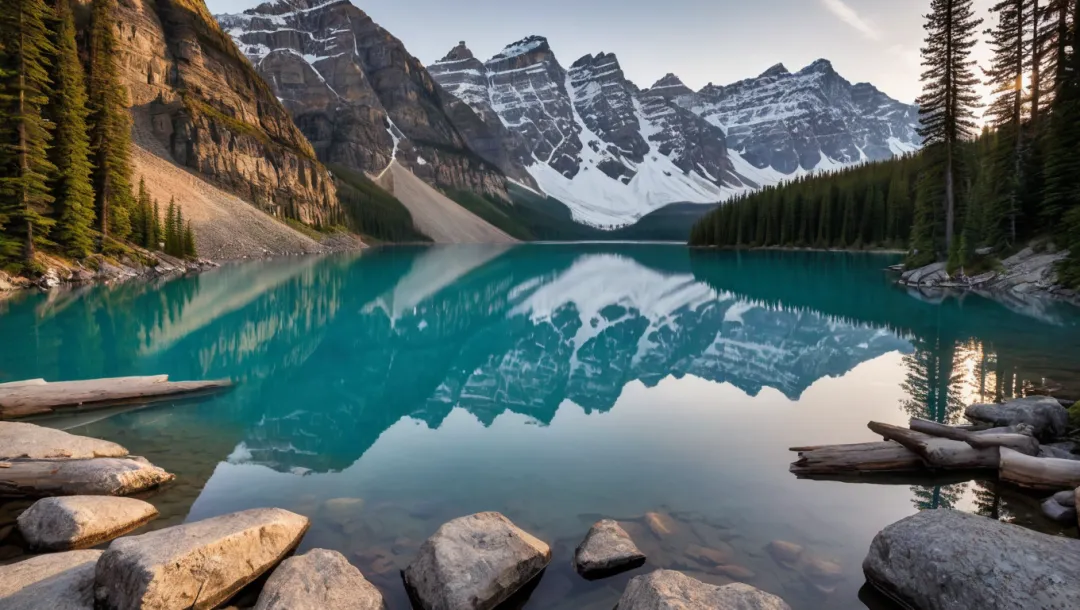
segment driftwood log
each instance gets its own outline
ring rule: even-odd
[[[895,441],[921,458],[928,467],[935,469],[960,470],[973,470],[997,468],[1000,458],[997,446],[977,450],[966,442],[933,436],[909,429],[871,421],[869,427],[872,431],[883,436],[887,440]]]
[[[1002,481],[1027,488],[1043,490],[1065,490],[1080,487],[1080,461],[1064,459],[1034,457],[1003,447],[1000,451],[999,477]]]
[[[870,443],[791,448],[799,454],[798,460],[791,465],[790,471],[800,476],[823,475],[846,475],[867,473],[905,472],[925,470],[925,465],[919,457],[898,443],[887,441]]]
[[[65,410],[88,410],[114,406],[119,404],[142,403],[183,395],[191,395],[213,391],[232,386],[229,380],[169,382],[167,375],[147,377],[132,377],[49,383],[38,380],[0,384],[0,419],[13,419],[37,415],[50,414]]]

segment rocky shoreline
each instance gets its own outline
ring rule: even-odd
[[[970,291],[990,296],[1005,296],[1022,298],[1033,295],[1055,298],[1080,306],[1080,292],[1063,287],[1058,282],[1056,265],[1069,256],[1069,251],[1053,251],[1037,252],[1034,248],[1028,247],[1000,262],[1000,268],[973,276],[966,276],[962,270],[950,276],[947,271],[945,262],[939,262],[915,269],[904,270],[902,265],[890,269],[901,273],[897,283],[928,295],[943,294],[949,291]]]

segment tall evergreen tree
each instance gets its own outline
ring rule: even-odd
[[[43,114],[50,93],[49,58],[55,50],[47,32],[46,21],[50,12],[43,0],[10,0],[0,12],[0,47],[3,51],[0,61],[4,75],[0,85],[0,168],[0,215],[6,217],[9,233],[22,244],[22,258],[28,262],[33,260],[36,246],[43,243],[53,222],[48,216],[52,211],[53,198],[48,188],[48,177],[56,170],[47,157],[52,125]]]
[[[197,258],[197,252],[193,227],[190,221],[188,221],[185,226],[183,237],[182,253],[185,258]]]
[[[55,200],[55,216],[57,224],[53,232],[55,240],[67,254],[76,258],[85,258],[93,249],[94,197],[87,119],[87,100],[82,67],[78,55],[73,14],[68,0],[56,0],[56,55],[53,72],[54,92],[48,113],[55,126],[54,141],[50,156],[56,169],[50,182]]]
[[[130,240],[143,247],[149,247],[149,239],[151,236],[147,230],[150,219],[149,216],[151,212],[150,208],[151,204],[149,194],[147,190],[144,177],[140,177],[135,204],[132,209],[131,218],[131,231]]]
[[[972,7],[972,0],[931,0],[931,13],[926,16],[927,44],[922,50],[924,71],[922,75],[923,92],[918,100],[921,125],[919,131],[928,149],[941,148],[941,154],[927,155],[923,158],[938,164],[938,171],[930,172],[933,176],[940,175],[942,200],[945,220],[944,243],[946,252],[951,245],[955,230],[956,202],[956,159],[958,144],[972,134],[975,128],[974,111],[982,102],[974,89],[978,81],[973,72],[975,63],[971,58],[972,48],[976,45],[975,33],[982,20],[975,17]],[[938,246],[933,226],[925,224],[918,225],[925,234],[916,237],[920,242],[936,250]]]
[[[164,238],[164,230],[161,218],[159,202],[155,199],[153,203],[152,234],[152,238],[148,247],[153,250],[160,249]]]
[[[130,118],[126,108],[126,94],[120,80],[116,64],[115,0],[92,0],[89,53],[90,66],[89,95],[92,128],[91,141],[95,155],[95,184],[98,215],[103,236],[111,235],[121,239],[126,238],[130,231],[130,212],[133,202],[131,183],[130,136]]]

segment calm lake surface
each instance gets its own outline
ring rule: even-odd
[[[554,560],[524,607],[610,610],[630,577],[657,567],[676,568],[713,583],[731,582],[719,570],[692,558],[692,544],[721,550],[754,575],[748,582],[785,598],[795,609],[883,607],[864,591],[861,563],[873,536],[884,526],[924,508],[953,507],[1071,536],[1038,516],[1038,498],[998,488],[992,482],[902,481],[881,485],[799,480],[788,472],[792,446],[876,440],[866,428],[868,420],[904,424],[911,415],[953,423],[968,404],[1061,384],[1075,397],[1080,363],[1080,316],[1075,308],[1035,302],[1003,304],[972,295],[960,299],[910,293],[891,284],[883,270],[896,256],[828,253],[705,252],[667,245],[532,245],[515,247],[388,248],[355,255],[239,264],[157,286],[134,284],[18,298],[0,305],[0,382],[39,377],[55,380],[167,373],[175,379],[232,378],[238,387],[222,396],[52,424],[118,442],[179,476],[175,484],[146,498],[163,513],[152,529],[253,507],[280,506],[309,516],[314,521],[300,548],[339,549],[379,587],[394,610],[409,607],[398,574],[424,539],[449,518],[496,509],[553,546]],[[571,570],[572,552],[592,523],[603,517],[620,519],[649,557],[648,566],[624,576],[588,583]],[[764,547],[777,539],[802,544],[809,555],[839,562],[846,577],[832,590],[774,562]],[[671,517],[674,533],[657,539],[641,517],[652,510]]]

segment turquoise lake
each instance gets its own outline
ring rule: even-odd
[[[899,481],[877,484],[800,480],[788,472],[793,446],[873,441],[867,421],[905,424],[913,416],[956,423],[966,405],[1058,386],[1064,396],[1080,396],[1080,310],[1056,304],[915,293],[894,285],[883,269],[900,257],[880,254],[692,251],[675,245],[581,244],[374,249],[360,254],[243,263],[157,285],[136,283],[16,297],[0,305],[0,382],[41,377],[54,380],[168,373],[174,380],[231,378],[237,387],[219,396],[45,422],[71,432],[110,439],[177,475],[177,482],[146,497],[163,513],[152,529],[253,507],[278,506],[310,516],[313,523],[300,548],[339,549],[382,590],[391,609],[409,608],[399,573],[423,540],[448,519],[480,511],[497,510],[552,546],[554,558],[523,608],[611,610],[630,576],[659,567],[675,568],[712,583],[731,582],[731,573],[695,560],[694,545],[723,550],[751,584],[781,596],[795,609],[889,607],[865,589],[860,563],[878,530],[923,508],[956,508],[1074,537],[1038,515],[1039,498],[981,481]],[[570,557],[591,524],[603,517],[618,518],[650,558],[645,568],[591,583],[574,574]],[[827,586],[776,563],[764,549],[774,539],[800,544],[808,555],[841,564],[845,579]],[[671,519],[672,534],[655,536],[642,516],[652,511]]]

